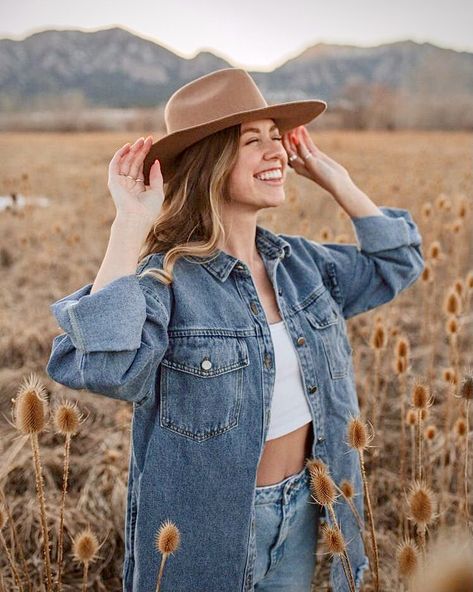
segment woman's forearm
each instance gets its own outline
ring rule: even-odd
[[[141,248],[150,230],[148,225],[139,220],[135,220],[125,219],[117,215],[111,227],[109,242],[107,248],[105,255],[91,290],[90,294],[96,292],[112,281],[120,277],[135,273]]]
[[[383,215],[381,211],[367,195],[350,179],[349,179],[338,186],[336,190],[332,192],[332,195],[337,202],[347,213],[352,218],[357,217]]]

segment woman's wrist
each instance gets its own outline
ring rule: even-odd
[[[351,218],[376,215],[383,215],[382,211],[375,204],[353,181],[349,176],[347,179],[342,182],[337,184],[335,189],[331,192],[333,197],[337,202],[347,213]]]

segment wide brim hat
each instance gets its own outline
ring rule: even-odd
[[[173,93],[166,104],[164,111],[164,117],[167,133],[152,145],[143,163],[144,183],[149,186],[149,172],[155,160],[159,160],[164,183],[168,182],[175,173],[177,157],[188,147],[208,136],[225,128],[248,121],[267,118],[273,119],[282,133],[309,122],[324,112],[328,104],[321,100],[302,100],[268,105],[256,84],[246,70],[238,68],[224,68],[200,77],[186,84]]]

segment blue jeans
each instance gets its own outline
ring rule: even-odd
[[[301,471],[273,485],[256,487],[255,501],[256,552],[254,586],[255,592],[310,592],[316,563],[316,554],[319,520],[322,509],[310,496],[310,481],[308,469],[304,467]]]

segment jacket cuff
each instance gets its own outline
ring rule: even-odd
[[[69,336],[75,348],[84,352],[134,350],[140,347],[143,327],[146,319],[146,301],[137,277],[133,274],[117,278],[96,292],[89,294],[94,284],[90,283],[48,306],[61,327]]]
[[[383,212],[383,216],[377,215],[350,218],[362,251],[369,253],[397,248],[402,246],[413,245],[419,245],[423,242],[417,226],[408,210],[394,207],[380,207],[379,209]]]

